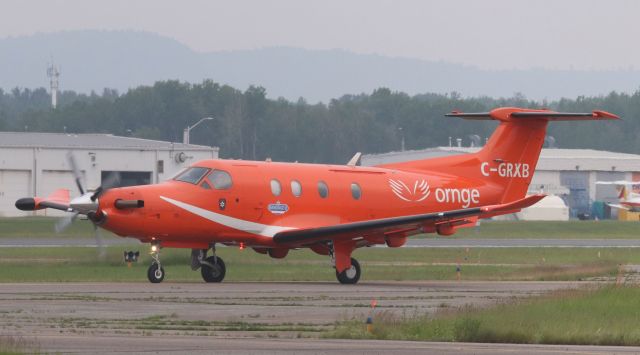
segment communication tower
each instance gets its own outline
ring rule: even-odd
[[[51,101],[52,108],[56,109],[57,103],[57,93],[58,89],[60,72],[59,70],[52,61],[50,65],[47,69],[47,75],[50,79]]]

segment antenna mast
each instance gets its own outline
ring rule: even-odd
[[[50,79],[51,101],[52,108],[56,109],[57,105],[57,95],[59,84],[59,80],[60,72],[52,60],[50,65],[47,69],[47,75]]]

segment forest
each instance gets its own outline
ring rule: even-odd
[[[309,104],[302,97],[296,101],[268,98],[266,88],[253,86],[244,91],[208,80],[195,84],[177,81],[160,81],[151,86],[141,86],[122,93],[106,88],[102,93],[85,94],[68,91],[59,93],[57,109],[51,109],[49,94],[45,88],[30,89],[18,88],[8,91],[0,90],[0,131],[88,133],[110,133],[116,135],[181,142],[183,129],[204,117],[215,117],[213,121],[206,121],[191,131],[191,143],[220,147],[220,157],[253,160],[295,161],[319,163],[345,163],[355,152],[374,153],[400,150],[403,139],[407,150],[448,145],[450,137],[461,138],[465,147],[470,144],[472,135],[479,135],[484,142],[497,123],[489,121],[467,121],[443,116],[450,111],[479,112],[502,106],[545,108],[568,112],[587,112],[598,108],[620,115],[623,120],[615,122],[559,122],[550,126],[548,135],[553,136],[557,148],[587,148],[640,154],[640,90],[630,94],[613,92],[600,96],[537,102],[515,93],[511,98],[463,97],[457,93],[427,93],[412,96],[381,87],[369,94],[345,95],[325,103]]]

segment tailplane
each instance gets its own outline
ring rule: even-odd
[[[500,203],[506,203],[522,199],[526,194],[534,172],[544,141],[548,121],[603,120],[619,119],[616,115],[603,111],[594,111],[590,113],[562,113],[546,110],[537,110],[506,107],[497,109],[484,113],[471,113],[453,112],[445,116],[476,120],[496,120],[500,123],[484,147],[479,152],[450,157],[430,159],[383,165],[382,167],[414,171],[444,171],[450,174],[489,181],[504,188]]]

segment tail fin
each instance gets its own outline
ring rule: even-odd
[[[455,175],[486,180],[504,188],[500,203],[506,203],[523,198],[526,194],[542,148],[548,121],[598,120],[618,119],[618,116],[602,111],[594,111],[590,113],[560,113],[547,110],[536,110],[506,107],[496,109],[486,113],[469,113],[453,112],[445,116],[477,120],[496,120],[500,123],[484,147],[476,153],[450,157],[421,160],[394,164],[382,165],[386,167],[404,170],[420,171],[439,170]]]

